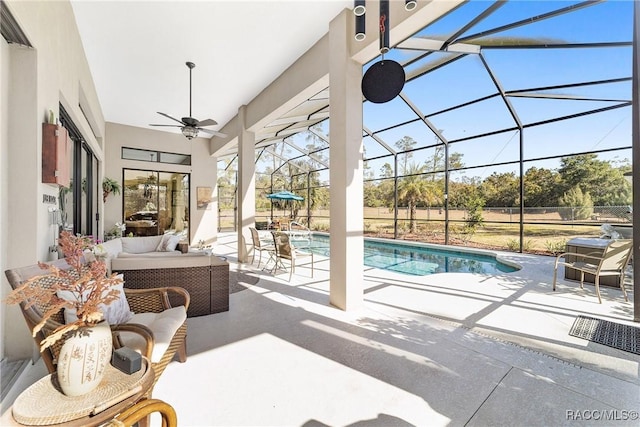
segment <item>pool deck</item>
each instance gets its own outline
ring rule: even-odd
[[[172,403],[186,425],[293,425],[297,426],[418,425],[553,425],[612,424],[592,419],[597,417],[632,418],[640,406],[640,357],[567,335],[576,316],[582,314],[632,324],[632,305],[623,300],[620,290],[603,288],[603,304],[598,304],[591,285],[582,291],[576,283],[560,280],[557,292],[551,290],[554,258],[502,253],[504,258],[522,265],[520,272],[491,276],[452,273],[418,277],[365,268],[364,303],[360,310],[344,312],[329,305],[328,259],[316,256],[314,279],[307,265],[298,267],[291,282],[287,282],[288,274],[280,270],[275,276],[254,266],[235,266],[259,277],[260,281],[249,289],[232,295],[230,312],[189,320],[189,360],[185,365],[173,364],[164,374],[153,395]],[[236,253],[236,235],[222,235],[216,251],[233,261]],[[637,425],[638,420],[616,420],[615,425]],[[185,390],[200,389],[185,399]]]
[[[365,267],[363,307],[346,313],[329,304],[329,259],[316,256],[314,278],[310,278],[309,265],[299,265],[290,283],[287,272],[278,271],[276,275],[252,265],[236,264],[236,234],[221,234],[213,253],[227,256],[232,266],[256,277],[257,283],[231,295],[229,312],[189,319],[188,360],[183,364],[172,361],[155,388],[154,397],[166,401],[176,409],[180,426],[384,426],[587,425],[638,425],[637,412],[640,408],[640,356],[567,335],[577,315],[583,314],[632,325],[632,303],[625,302],[619,289],[603,287],[603,304],[598,304],[592,285],[581,290],[578,284],[560,279],[556,293],[551,290],[554,258],[501,252],[502,257],[523,266],[518,272],[490,276],[461,273],[409,276]]]

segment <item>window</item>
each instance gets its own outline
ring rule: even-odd
[[[142,236],[159,235],[169,232],[179,234],[188,235],[190,175],[185,173],[124,169],[123,174],[123,220],[126,227],[125,235]]]
[[[121,159],[163,163],[185,165],[191,165],[191,156],[184,154],[170,153],[148,150],[123,147]]]

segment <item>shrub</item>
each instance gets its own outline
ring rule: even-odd
[[[559,254],[565,251],[566,243],[567,239],[562,239],[560,240],[547,240],[545,243],[545,249],[549,252],[553,254],[554,256]]]
[[[509,239],[507,242],[507,247],[510,251],[517,252],[520,250],[520,243],[519,239],[518,239],[512,238],[514,239]],[[523,241],[522,248],[523,252],[527,252],[532,250],[534,246],[534,241],[530,239],[528,239]]]
[[[534,241],[530,239],[525,239],[527,240],[524,240],[522,247],[523,252],[529,252],[533,249],[534,245]]]
[[[592,199],[588,192],[583,193],[579,186],[577,186],[572,188],[559,199],[559,205],[560,207],[559,212],[563,220],[585,220],[590,219],[594,211]]]
[[[506,244],[507,248],[511,251],[515,252],[519,251],[519,240],[517,239],[509,239]]]

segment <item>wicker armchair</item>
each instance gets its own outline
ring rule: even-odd
[[[176,412],[172,406],[163,401],[155,399],[146,399],[139,402],[121,413],[114,419],[110,422],[106,424],[106,427],[130,427],[135,425],[141,421],[145,421],[149,415],[156,412],[160,414],[162,419],[162,426],[171,427],[175,427],[178,425]]]
[[[151,356],[154,348],[154,331],[149,327],[136,323],[125,323],[111,326],[114,339],[114,347],[118,348],[122,346],[121,334],[125,333],[139,337],[138,341],[144,342],[141,353],[151,361],[155,374],[154,385],[168,364],[177,352],[180,363],[186,361],[186,338],[187,326],[185,320],[171,339],[165,352],[154,361]],[[187,291],[178,287],[165,287],[152,289],[138,290],[124,289],[131,310],[135,313],[160,313],[171,308],[170,297],[174,302],[178,296],[186,310],[189,305],[190,297]],[[51,286],[55,280],[37,265],[6,270],[5,274],[13,290],[27,280],[40,275],[39,283],[42,287]],[[28,306],[23,302],[20,306],[26,322],[31,331],[42,320],[42,314],[49,308],[45,305],[36,305]],[[63,310],[61,310],[49,319],[44,327],[33,337],[37,345],[64,322]],[[44,363],[50,373],[56,372],[57,359],[63,342],[59,341],[41,352]],[[65,260],[58,260],[50,263],[61,269],[68,269],[69,267]],[[151,396],[152,386],[146,397]]]

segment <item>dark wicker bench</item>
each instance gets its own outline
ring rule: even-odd
[[[199,256],[186,256],[155,258],[133,257],[112,259],[112,271],[124,274],[125,288],[138,289],[144,289],[167,286],[178,286],[187,290],[191,297],[191,302],[187,313],[188,317],[199,316],[222,312],[229,310],[229,263],[215,256],[197,255]]]

